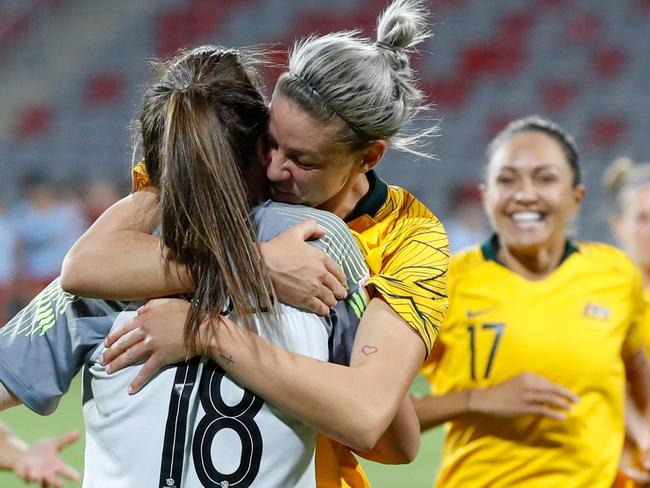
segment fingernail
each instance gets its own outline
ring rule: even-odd
[[[133,395],[134,391],[133,387],[129,386],[127,391],[129,395]]]
[[[111,374],[112,373],[112,369],[110,365],[106,365],[108,366],[105,366],[105,370],[107,374]]]
[[[104,354],[102,353],[99,358],[99,361],[100,365],[105,366]]]

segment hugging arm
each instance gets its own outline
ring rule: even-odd
[[[425,356],[425,344],[412,328],[395,324],[402,319],[381,299],[373,299],[362,318],[353,347],[350,367],[327,363],[289,352],[223,318],[216,324],[205,323],[203,327],[213,327],[212,334],[205,334],[204,355],[211,357],[231,376],[266,400],[331,438],[361,452],[371,451],[395,418],[396,414],[405,401],[408,389]],[[161,367],[185,358],[185,350],[182,344],[183,325],[190,305],[181,299],[153,300],[139,314],[109,336],[111,347],[104,358],[111,373],[142,357],[150,356],[133,385],[135,392]],[[406,423],[409,429],[404,439],[417,439],[418,425],[413,415]],[[129,360],[123,352],[131,349]],[[397,422],[396,426],[404,427],[403,423]]]
[[[65,257],[61,274],[61,285],[64,290],[75,295],[115,300],[136,300],[182,293],[192,290],[193,286],[184,266],[165,258],[166,250],[161,247],[160,239],[151,234],[159,224],[158,195],[152,191],[140,191],[123,198],[105,211],[74,245]]]
[[[62,266],[61,283],[65,290],[76,295],[116,300],[138,300],[179,294],[193,291],[194,286],[185,265],[165,258],[167,251],[161,244],[160,238],[150,234],[159,225],[158,196],[154,191],[139,191],[124,198],[106,210],[75,244],[67,255]],[[338,299],[345,297],[345,277],[335,262],[324,253],[306,244],[306,240],[323,236],[314,221],[302,223],[260,246],[261,253],[270,271],[274,287],[279,299],[285,303],[325,315]]]

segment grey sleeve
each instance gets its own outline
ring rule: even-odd
[[[314,219],[322,229],[326,230],[326,236],[308,243],[321,249],[331,257],[340,265],[346,275],[348,287],[351,291],[356,290],[365,283],[369,276],[368,268],[354,238],[344,221],[332,213],[304,206],[283,204],[269,201],[255,208],[253,215],[260,243],[265,242],[275,237],[295,225],[308,219]]]
[[[254,216],[260,242],[268,241],[294,225],[307,219],[314,219],[328,234],[324,237],[309,243],[324,251],[340,265],[346,276],[348,288],[348,295],[346,299],[339,301],[335,307],[331,309],[328,321],[330,356],[330,361],[344,365],[349,365],[352,348],[361,317],[368,303],[368,296],[363,286],[369,277],[369,270],[353,236],[344,221],[330,213],[307,207],[268,202],[255,209]]]
[[[77,297],[62,291],[57,278],[38,295],[0,330],[0,381],[29,408],[38,414],[47,415],[54,411],[61,396],[66,393],[73,378],[88,359],[93,350],[101,343],[110,330],[114,320],[120,312],[130,307],[130,304]]]

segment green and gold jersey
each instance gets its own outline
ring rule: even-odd
[[[367,175],[370,185],[370,191],[359,203],[352,215],[348,217],[348,225],[357,239],[371,274],[368,284],[373,295],[382,298],[423,340],[428,353],[431,349],[447,308],[447,271],[449,258],[447,238],[442,224],[426,207],[407,191],[397,186],[389,186],[370,171]],[[367,488],[369,484],[360,466],[348,448],[319,435],[317,451],[317,484],[319,488]]]
[[[449,291],[450,306],[438,339],[441,352],[423,371],[436,395],[467,389],[494,386],[527,371],[538,374],[573,391],[580,398],[563,421],[529,415],[512,419],[470,415],[448,423],[442,464],[437,487],[571,487],[610,488],[615,477],[624,435],[624,406],[625,373],[622,357],[637,352],[642,343],[640,320],[643,309],[641,277],[633,263],[621,252],[605,244],[588,243],[568,244],[563,262],[551,275],[541,281],[528,281],[497,262],[496,255],[498,241],[494,238],[483,246],[460,254],[451,259]]]
[[[402,188],[387,185],[371,171],[368,175],[372,190],[348,219],[348,225],[355,235],[370,269],[371,277],[368,283],[380,297],[390,305],[422,338],[427,348],[427,353],[431,351],[438,330],[447,309],[447,271],[449,262],[448,241],[442,224],[419,200]]]

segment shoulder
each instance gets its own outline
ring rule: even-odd
[[[261,241],[269,240],[291,227],[307,219],[314,219],[318,224],[322,228],[327,232],[344,233],[344,235],[349,235],[349,231],[344,221],[332,213],[300,205],[293,205],[275,202],[269,200],[253,208],[252,216],[258,232],[258,236]]]
[[[433,222],[438,225],[442,225],[440,221],[426,205],[405,189],[398,186],[388,185],[388,196],[386,204],[390,206],[401,215],[410,217],[415,219],[419,218]]]
[[[446,240],[446,233],[443,225],[439,218],[422,202],[406,190],[397,186],[389,186],[389,194],[384,206],[378,213],[378,217],[383,220],[381,217],[387,218],[388,214],[392,214],[396,228],[399,232],[409,236],[427,233],[440,239]]]
[[[480,270],[486,262],[481,249],[479,246],[473,246],[452,255],[449,264],[449,273],[450,287],[461,278],[467,278],[472,273]]]
[[[604,243],[585,241],[578,241],[576,245],[580,254],[588,266],[614,271],[620,273],[622,272],[627,274],[636,275],[638,271],[637,267],[633,261],[621,250],[613,246]]]
[[[472,246],[472,247],[462,250],[452,255],[450,259],[450,270],[459,271],[467,271],[485,262],[481,248],[478,246]]]

